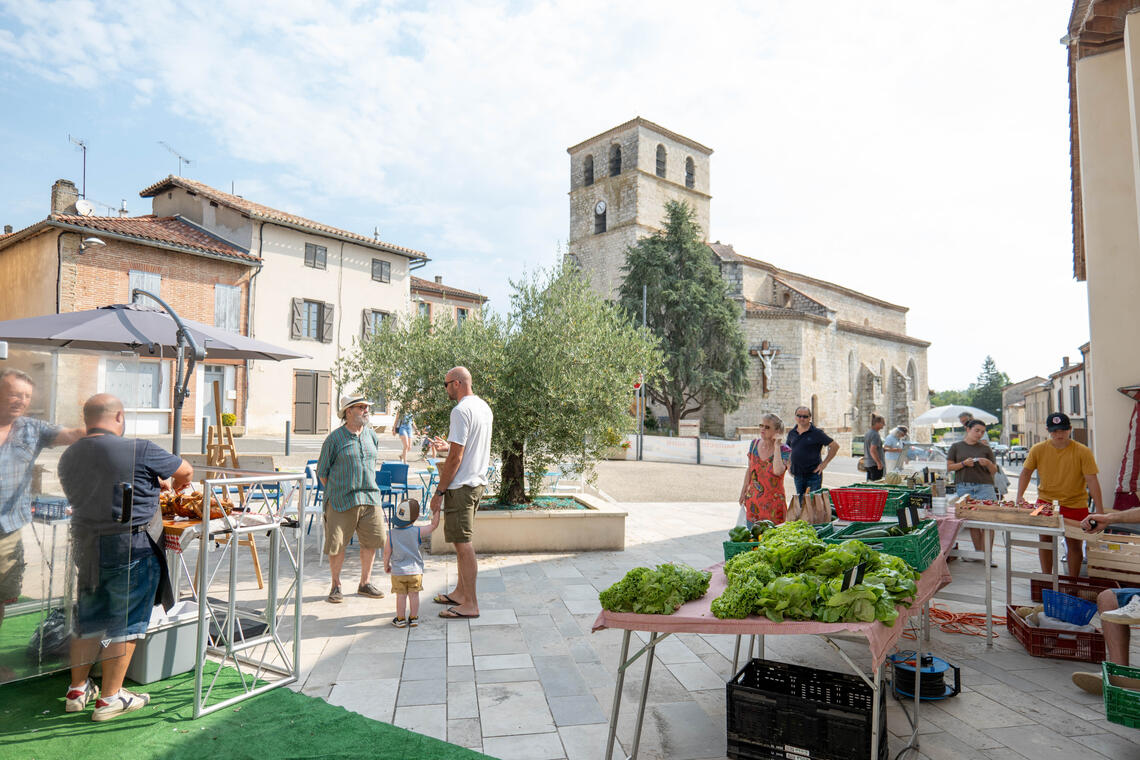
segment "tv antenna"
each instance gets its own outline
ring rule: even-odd
[[[186,157],[170,145],[163,141],[158,141],[158,144],[162,145],[164,148],[177,157],[178,161],[178,176],[181,176],[181,170],[184,165],[189,166],[193,163],[192,160]]]
[[[82,171],[81,198],[85,198],[86,152],[87,154],[87,144],[85,140],[80,138],[74,137],[69,134],[68,137],[69,141],[77,146],[81,150],[83,155],[82,166]]]

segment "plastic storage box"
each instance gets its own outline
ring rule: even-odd
[[[1037,657],[1045,657],[1090,662],[1100,662],[1105,659],[1106,649],[1103,635],[1099,632],[1066,631],[1032,626],[1019,616],[1014,605],[1007,605],[1006,612],[1007,629],[1025,648],[1030,655]]]
[[[157,625],[153,620],[146,637],[138,643],[126,674],[129,679],[139,684],[148,684],[195,669],[196,660],[198,610],[196,602],[187,601],[177,603]]]
[[[785,760],[864,760],[869,757],[871,738],[872,689],[858,676],[753,658],[727,685],[727,756],[736,760],[772,759]],[[879,732],[880,740],[879,759],[888,758],[885,699],[885,685],[880,691]]]

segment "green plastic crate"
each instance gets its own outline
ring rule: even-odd
[[[926,520],[921,522],[919,528],[904,536],[880,538],[860,539],[870,547],[883,553],[899,557],[920,572],[925,570],[937,557],[940,551],[940,540],[936,520]],[[823,539],[827,544],[838,544],[848,540],[847,536],[862,529],[880,526],[887,528],[896,523],[853,523],[831,536]]]
[[[725,562],[738,554],[752,550],[758,546],[760,542],[742,542],[724,541],[723,544]]]
[[[1133,728],[1140,728],[1140,691],[1132,690],[1110,684],[1110,676],[1115,675],[1136,678],[1140,678],[1140,668],[1125,666],[1105,661],[1102,665],[1103,694],[1106,713],[1108,721]]]

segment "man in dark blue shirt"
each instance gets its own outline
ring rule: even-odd
[[[839,445],[822,430],[812,424],[812,412],[807,407],[801,406],[795,410],[796,426],[788,433],[787,442],[791,449],[791,458],[790,467],[793,477],[797,495],[801,496],[809,491],[819,490],[822,486],[822,473],[838,452]],[[821,455],[821,449],[826,445],[828,452],[825,460]]]
[[[148,441],[123,438],[125,417],[122,403],[112,395],[100,394],[89,399],[83,407],[88,434],[64,451],[58,469],[61,485],[73,509],[72,536],[78,573],[78,611],[75,636],[71,643],[71,686],[66,697],[66,712],[80,712],[101,691],[88,676],[104,642],[108,641],[102,656],[102,696],[97,702],[91,719],[102,722],[147,705],[150,695],[133,693],[121,687],[137,641],[145,637],[153,606],[160,601],[168,608],[173,601],[166,575],[164,556],[160,547],[162,528],[159,494],[170,477],[176,489],[189,484],[193,471],[188,463]],[[123,522],[125,486],[130,484],[133,495],[129,522]]]

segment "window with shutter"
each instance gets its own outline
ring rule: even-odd
[[[364,309],[362,315],[362,338],[366,339],[377,333],[383,326],[387,313],[382,311],[370,309]]]
[[[240,333],[241,327],[240,311],[241,291],[239,286],[216,284],[215,289],[215,299],[214,326],[236,333]]]
[[[379,259],[372,259],[372,280],[389,284],[391,277],[390,272],[391,266],[390,262]]]
[[[322,269],[326,269],[327,259],[327,248],[323,246],[307,243],[305,245],[305,265],[313,268]]]
[[[324,303],[320,314],[321,342],[326,343],[331,343],[333,339],[334,305],[330,303]]]
[[[128,304],[133,301],[133,293],[136,288],[147,291],[161,298],[161,274],[135,270],[129,270]],[[157,302],[150,298],[141,295],[137,302],[143,305],[158,307]]]

